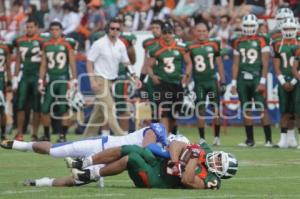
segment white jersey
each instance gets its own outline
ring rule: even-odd
[[[124,136],[107,136],[107,142],[104,143],[104,148],[103,150],[110,148],[123,146],[126,145],[137,145],[142,147],[143,140],[145,133],[146,130],[150,128],[148,127],[146,127]]]
[[[142,146],[144,135],[146,129],[149,129],[149,127],[146,127],[141,129],[127,135],[123,136],[101,136],[93,138],[88,138],[72,142],[70,142],[55,144],[51,147],[50,151],[50,155],[54,157],[86,157],[110,148],[116,147],[120,147],[126,145],[135,145]]]

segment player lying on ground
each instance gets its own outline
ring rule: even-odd
[[[137,146],[125,146],[113,148],[103,151],[95,155],[88,160],[89,158],[82,160],[67,158],[67,165],[76,169],[72,169],[72,174],[77,181],[88,182],[92,180],[96,180],[100,177],[115,175],[127,170],[130,177],[133,181],[136,187],[161,188],[179,188],[183,187],[187,188],[204,189],[216,189],[220,188],[221,178],[225,179],[230,178],[237,173],[238,162],[232,154],[221,151],[212,151],[205,142],[200,144],[188,145],[184,143],[175,141],[170,144],[171,161],[154,156],[148,149],[143,149]],[[106,166],[97,170],[81,169],[92,164],[106,164]]]
[[[106,149],[126,145],[136,145],[144,147],[148,147],[154,153],[158,155],[165,156],[169,154],[155,143],[159,143],[163,146],[166,146],[167,142],[167,135],[165,127],[159,123],[154,123],[149,126],[144,128],[143,128],[125,136],[99,136],[99,137],[83,139],[78,141],[61,143],[59,144],[53,144],[50,142],[32,142],[10,141],[6,140],[1,142],[1,147],[8,149],[15,149],[21,151],[32,151],[36,153],[44,154],[48,154],[53,157],[86,157]],[[44,184],[44,181],[41,182],[41,186],[45,185],[52,186],[70,186],[74,185],[72,178],[68,177],[65,180],[63,177],[61,182],[60,179],[53,181],[53,178],[50,182],[48,178]]]
[[[67,177],[55,178],[57,179],[46,177],[39,179],[32,180],[32,179],[25,180],[24,185],[31,186],[36,186],[40,187],[45,186],[70,186],[81,185],[86,184],[91,182],[95,182],[95,180],[85,181],[85,182],[74,179],[73,176],[65,176]],[[189,143],[189,140],[185,137],[181,135],[172,135],[168,137],[168,143],[170,143],[175,140],[176,141],[178,142]],[[87,169],[91,169],[89,170],[94,171],[98,170],[104,166],[105,165],[95,165],[87,167]],[[168,151],[167,153],[166,151],[165,153],[169,155]]]

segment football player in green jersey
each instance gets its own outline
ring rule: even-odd
[[[223,94],[226,89],[224,73],[224,68],[222,60],[220,53],[220,44],[217,40],[209,39],[208,32],[208,26],[204,23],[200,23],[195,26],[194,30],[195,36],[197,39],[192,42],[188,44],[188,46],[193,64],[193,79],[195,83],[194,89],[197,97],[197,102],[199,103],[196,107],[198,108],[197,112],[199,133],[201,139],[205,139],[204,126],[205,128],[205,115],[206,99],[208,96],[211,107],[213,108],[214,116],[213,114],[215,136],[214,140],[213,145],[220,145],[220,120],[218,111],[219,107],[219,84],[222,91]],[[215,69],[215,62],[217,65],[221,83],[218,82],[217,73]]]
[[[255,145],[253,132],[252,115],[251,117],[252,107],[252,99],[254,99],[256,109],[261,112],[260,118],[264,128],[265,138],[265,147],[272,147],[271,130],[266,101],[264,97],[266,90],[266,80],[268,69],[270,49],[267,42],[266,38],[257,34],[258,24],[257,19],[255,15],[250,14],[243,17],[242,22],[242,28],[243,36],[235,40],[233,45],[234,53],[232,72],[231,92],[235,95],[238,93],[241,104],[244,117],[244,122],[246,133],[246,141],[239,146],[247,146],[252,147]]]
[[[293,11],[290,9],[285,7],[277,10],[275,17],[276,21],[276,24],[275,29],[268,34],[269,39],[270,43],[271,44],[282,37],[281,30],[282,25],[284,20],[287,18],[293,18],[294,16]]]
[[[274,67],[279,83],[278,89],[279,101],[279,105],[281,116],[281,134],[279,143],[275,146],[282,148],[293,147],[297,147],[297,142],[295,136],[294,127],[294,119],[293,121],[295,110],[295,86],[297,83],[297,79],[293,76],[292,72],[292,68],[294,60],[294,55],[296,51],[299,47],[300,42],[296,39],[297,29],[297,24],[296,19],[292,18],[287,18],[281,23],[282,40],[278,40],[273,43],[274,57]]]
[[[6,89],[5,72],[7,77],[7,82],[10,82],[11,80],[11,72],[10,67],[11,61],[12,45],[12,44],[1,41],[0,42],[0,113],[1,121],[0,119],[1,128],[0,141],[5,140],[6,138],[5,134],[6,128],[6,123],[5,104],[6,104],[5,99],[5,87]]]
[[[171,24],[166,21],[163,25],[162,33],[162,37],[159,41],[156,46],[152,48],[149,52],[150,57],[147,66],[148,73],[153,82],[154,86],[154,92],[153,99],[156,105],[155,110],[154,111],[156,115],[154,115],[155,118],[159,118],[161,122],[167,127],[168,132],[172,131],[176,125],[176,121],[173,114],[181,110],[181,103],[183,99],[183,87],[187,85],[190,79],[192,71],[192,64],[188,49],[186,48],[186,44],[182,43],[178,43],[174,40],[173,35],[173,28]],[[183,66],[185,66],[185,72],[186,73],[182,74],[184,69]]]
[[[237,173],[238,163],[236,159],[232,154],[221,151],[212,151],[205,142],[200,144],[189,145],[176,141],[171,143],[169,150],[171,156],[171,160],[156,157],[148,150],[135,145],[130,145],[119,147],[109,149],[97,154],[98,159],[93,159],[93,164],[106,164],[106,166],[98,170],[89,170],[82,168],[72,169],[72,173],[75,179],[79,181],[87,182],[103,177],[118,174],[125,170],[128,170],[129,175],[136,187],[145,188],[181,188],[204,189],[219,189],[221,184],[221,179],[229,179]]]
[[[40,95],[38,91],[38,75],[41,62],[41,47],[45,39],[41,37],[38,32],[38,25],[36,21],[29,19],[26,23],[26,34],[18,38],[13,42],[17,50],[16,57],[16,68],[15,73],[13,79],[13,88],[15,91],[18,87],[17,94],[17,127],[18,133],[14,139],[23,140],[23,134],[25,119],[25,109],[29,102],[30,103],[30,107],[33,111],[32,124],[33,128],[32,135],[32,140],[35,141],[37,140],[37,133],[39,125],[40,111]],[[21,69],[21,65],[23,66],[22,71],[22,76],[20,81],[18,84],[18,77],[20,73]],[[30,102],[28,100],[30,95]]]
[[[42,51],[42,60],[39,74],[38,87],[43,96],[43,101],[41,109],[42,114],[41,117],[42,123],[44,127],[49,129],[50,125],[50,112],[52,117],[57,116],[61,118],[61,125],[58,142],[66,141],[66,135],[68,128],[68,107],[66,97],[68,86],[69,83],[70,89],[77,89],[77,78],[75,57],[73,49],[71,45],[66,39],[62,37],[62,25],[58,22],[52,22],[50,25],[50,30],[52,37],[51,39],[43,44]],[[71,68],[72,79],[70,82],[69,68]],[[46,74],[47,74],[50,80],[46,82]],[[57,114],[52,111],[57,109]],[[58,102],[54,102],[56,98]]]

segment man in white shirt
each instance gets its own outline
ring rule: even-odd
[[[106,35],[94,42],[89,51],[87,55],[87,71],[89,76],[91,87],[97,96],[93,111],[91,115],[87,126],[85,130],[85,135],[88,135],[90,133],[97,133],[99,126],[99,122],[103,124],[108,121],[109,126],[115,135],[122,135],[127,134],[120,127],[116,118],[115,109],[115,104],[111,92],[111,87],[113,82],[118,76],[119,64],[122,63],[126,68],[132,80],[136,84],[136,88],[139,89],[141,86],[141,82],[136,75],[135,71],[133,67],[130,63],[124,43],[119,39],[121,25],[121,21],[117,20],[113,20],[109,22],[106,28]]]

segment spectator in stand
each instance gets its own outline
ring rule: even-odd
[[[232,33],[232,29],[230,23],[229,25],[230,19],[231,18],[227,15],[224,15],[220,17],[220,24],[215,26],[215,27],[210,33],[211,36],[216,37],[221,40],[221,44],[222,48],[231,48],[229,44],[228,44]]]
[[[119,10],[117,4],[117,0],[104,0],[104,7],[109,21],[110,20],[114,18],[118,15]]]
[[[197,12],[200,7],[199,1],[197,0],[180,0],[177,5],[175,9],[170,13],[170,17],[175,21],[181,24],[181,26],[185,26],[184,27],[187,25],[187,21],[188,17],[190,17],[196,12]]]
[[[54,21],[62,21],[63,17],[63,10],[61,5],[61,1],[59,0],[53,0],[52,3],[52,8],[50,10],[48,18],[44,22],[45,29],[48,29],[51,22]]]
[[[45,30],[45,23],[43,22],[48,21],[49,11],[48,0],[40,0],[40,11],[39,9],[36,13],[36,17],[38,20],[38,25],[40,29]]]
[[[153,2],[155,3],[154,4],[149,11],[148,11],[146,20],[145,25],[145,29],[148,30],[153,19],[154,20],[165,20],[167,16],[168,16],[171,11],[171,9],[165,6],[165,0],[157,0]]]
[[[10,11],[10,15],[8,17],[7,15],[7,20],[8,28],[5,30],[0,30],[0,38],[2,38],[6,41],[11,41],[17,36],[19,29],[25,21],[26,17],[26,16],[21,6],[21,4],[16,1],[17,2],[14,2]]]
[[[30,19],[28,18],[35,20],[33,21],[38,21],[37,10],[37,8],[35,4],[30,4],[26,10],[27,19]]]
[[[64,27],[63,34],[65,35],[69,35],[73,33],[79,25],[80,23],[80,15],[77,13],[73,11],[73,8],[71,4],[67,3],[64,3],[62,9],[63,7],[63,12],[64,12],[62,21],[63,29]],[[72,37],[71,35],[70,37]]]

